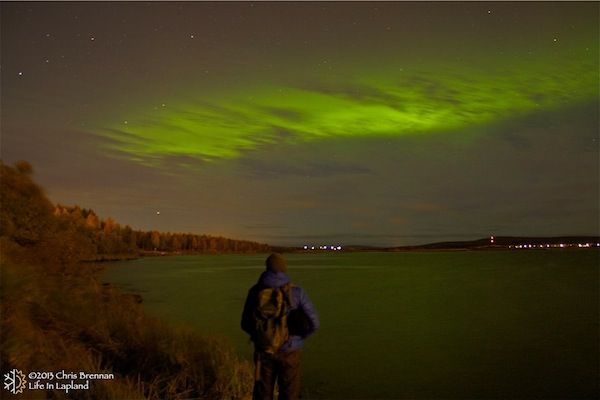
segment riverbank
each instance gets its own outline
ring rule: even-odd
[[[137,296],[124,293],[112,285],[102,284],[98,277],[105,272],[103,266],[84,268],[80,265],[50,270],[40,271],[39,266],[19,265],[9,262],[2,262],[2,362],[4,370],[17,369],[24,372],[65,370],[77,373],[113,373],[116,379],[92,381],[88,390],[66,392],[59,390],[27,391],[27,398],[97,398],[156,399],[203,398],[207,399],[246,398],[250,392],[252,381],[251,367],[247,362],[239,361],[229,342],[219,337],[201,336],[193,329],[181,324],[167,323],[144,312]]]
[[[35,399],[184,399],[191,398],[214,399],[243,399],[249,396],[252,385],[252,370],[248,362],[240,361],[230,343],[224,337],[204,335],[182,324],[170,323],[146,313],[140,305],[140,297],[124,293],[112,285],[104,285],[100,280],[107,263],[85,263],[84,260],[110,261],[137,258],[133,231],[109,219],[99,222],[91,211],[78,208],[55,208],[31,177],[32,169],[28,163],[21,162],[12,167],[0,163],[0,216],[0,361],[4,372],[10,371],[21,379],[13,378],[13,387],[6,389],[19,396]],[[71,385],[47,377],[55,371],[63,371],[68,376],[103,374],[114,378],[75,382]],[[35,376],[45,376],[48,381],[41,381]]]

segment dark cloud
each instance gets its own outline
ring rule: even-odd
[[[331,96],[344,98],[354,100],[358,102],[366,102],[386,104],[393,104],[398,102],[399,98],[376,88],[367,85],[343,83],[328,83],[324,82],[314,83],[305,82],[298,85],[297,88],[304,90],[323,94]]]
[[[191,171],[199,171],[207,165],[206,157],[201,158],[190,155],[175,154],[171,155],[167,154],[162,156],[160,162],[162,170],[171,174],[176,173],[183,174],[188,173]]]
[[[411,234],[367,234],[360,232],[332,232],[318,235],[308,233],[304,235],[300,234],[296,235],[263,235],[263,237],[273,243],[293,243],[297,245],[307,244],[308,245],[318,245],[322,244],[333,245],[389,245],[387,246],[410,244],[424,244],[449,240],[471,240],[486,237],[487,233],[468,232],[458,233],[454,232]]]
[[[288,227],[282,225],[264,224],[246,224],[241,227],[249,230],[276,230],[287,229]]]
[[[500,135],[505,142],[509,143],[513,147],[520,150],[526,151],[531,149],[533,145],[532,141],[528,138],[510,131],[506,131],[500,134]]]
[[[443,82],[442,80],[429,78],[423,75],[411,75],[403,77],[397,86],[401,89],[405,89],[410,88],[422,93],[427,98],[438,103],[450,104],[454,106],[459,106],[463,103],[460,99],[462,95],[459,91],[454,89]]]
[[[308,161],[302,164],[293,164],[289,162],[278,160],[273,161],[269,160],[260,160],[248,158],[240,161],[240,167],[244,174],[263,179],[282,179],[288,177],[330,178],[332,177],[352,175],[368,175],[372,173],[370,169],[364,166],[353,164],[344,164],[333,161],[321,160],[314,160]]]
[[[262,107],[261,109],[266,112],[275,116],[292,121],[302,121],[306,116],[299,111],[290,109],[283,108],[267,107]]]
[[[183,109],[179,107],[174,108],[174,113],[181,116],[190,121],[206,121],[215,120],[222,123],[228,120],[250,123],[253,120],[244,113],[230,107],[202,100],[193,101],[195,108],[189,109]]]

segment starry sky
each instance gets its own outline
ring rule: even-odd
[[[212,234],[282,245],[327,244],[407,245],[499,235],[599,235],[599,4],[595,2],[323,2],[2,3],[1,8],[1,156],[7,164],[24,158],[33,164],[36,177],[54,202],[85,207],[138,229]]]

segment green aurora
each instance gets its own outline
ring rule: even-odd
[[[292,246],[314,243],[384,245],[406,245],[504,235],[539,236],[598,235],[599,95],[599,2],[297,2],[2,2],[2,154],[5,164],[27,159],[53,202],[83,206],[136,229],[207,234]]]
[[[334,137],[388,137],[458,131],[463,128],[474,127],[542,111],[550,111],[580,102],[592,100],[598,96],[598,75],[597,70],[598,46],[577,42],[571,48],[559,50],[548,47],[541,53],[524,57],[496,57],[464,63],[429,60],[429,64],[400,67],[398,61],[390,61],[387,67],[356,68],[350,72],[317,76],[301,82],[288,78],[274,78],[260,84],[246,85],[224,92],[199,95],[190,94],[191,89],[181,89],[181,99],[174,98],[158,106],[151,104],[141,106],[134,112],[122,112],[111,125],[95,133],[110,139],[109,150],[126,158],[147,165],[154,165],[169,157],[185,157],[205,161],[236,158],[246,151],[254,150],[265,144],[278,143],[291,144]]]

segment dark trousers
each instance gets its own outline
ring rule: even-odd
[[[253,393],[253,400],[272,400],[274,397],[274,391],[275,383],[278,382],[279,394],[279,400],[298,400],[300,392],[300,368],[301,350],[278,353],[274,355],[261,352],[255,352],[254,357],[256,370],[255,383]]]

